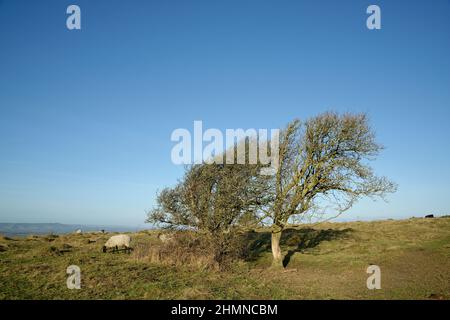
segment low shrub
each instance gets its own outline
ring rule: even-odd
[[[178,231],[173,233],[171,241],[165,242],[159,242],[158,244],[150,243],[137,243],[134,248],[133,257],[138,260],[146,260],[152,263],[181,266],[191,266],[202,269],[210,269],[221,270],[228,269],[231,263],[240,258],[242,242],[238,240],[239,234],[222,234],[218,235],[204,234],[192,231]]]

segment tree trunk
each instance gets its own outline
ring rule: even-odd
[[[271,245],[273,257],[272,267],[279,268],[283,268],[282,255],[281,253],[280,242],[282,231],[283,230],[275,230],[277,231],[272,231],[271,238]]]

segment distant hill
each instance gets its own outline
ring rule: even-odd
[[[141,228],[136,228],[121,226],[113,226],[91,225],[71,224],[49,223],[0,223],[0,234],[8,236],[24,236],[32,234],[47,234],[51,233],[58,234],[70,233],[74,232],[79,229],[85,232],[105,230],[105,231],[116,232],[131,232],[136,231]]]

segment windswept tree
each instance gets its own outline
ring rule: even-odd
[[[364,196],[375,197],[382,197],[389,192],[394,192],[397,186],[384,177],[377,177],[368,163],[376,157],[382,149],[381,145],[376,142],[374,133],[369,124],[366,114],[347,114],[341,115],[329,112],[322,114],[310,119],[303,123],[298,120],[291,121],[280,136],[279,153],[279,165],[275,176],[272,181],[273,202],[265,211],[272,220],[271,246],[274,266],[282,267],[282,255],[280,245],[281,234],[291,220],[310,214],[314,215],[324,210],[330,210],[330,204],[338,215],[348,209],[360,198]]]
[[[256,216],[257,208],[264,201],[266,184],[261,181],[266,177],[260,177],[256,168],[248,165],[218,164],[197,164],[187,168],[184,176],[175,187],[163,189],[157,196],[157,206],[149,212],[147,222],[156,223],[162,228],[177,229],[192,229],[208,233],[226,232],[244,220],[251,220],[248,216]]]
[[[175,187],[162,190],[157,197],[157,206],[149,212],[147,222],[154,223],[163,228],[178,229],[188,229],[195,230],[198,235],[205,235],[207,239],[214,239],[214,249],[215,259],[219,262],[230,250],[229,245],[236,235],[236,231],[245,224],[254,222],[261,206],[268,203],[269,194],[266,189],[268,185],[266,181],[268,178],[259,174],[259,165],[241,164],[217,164],[200,164],[187,167],[184,177]]]

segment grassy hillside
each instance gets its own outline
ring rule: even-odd
[[[288,230],[282,240],[286,270],[281,272],[270,269],[270,235],[262,230],[249,235],[249,245],[252,249],[252,256],[246,261],[236,262],[230,271],[222,272],[190,266],[165,265],[151,262],[138,254],[102,253],[100,248],[111,234],[92,234],[29,237],[20,239],[0,237],[0,299],[430,299],[450,299],[450,219],[446,218],[414,219],[398,221],[393,220],[372,222],[328,223]],[[82,273],[82,289],[69,291],[66,286],[66,268],[71,264],[79,265]],[[367,290],[366,285],[366,269],[369,264],[375,264],[381,267],[381,290]],[[160,243],[154,231],[132,233],[134,245]]]

